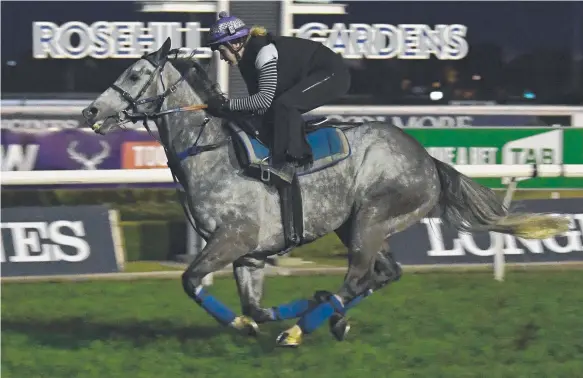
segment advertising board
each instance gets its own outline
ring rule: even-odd
[[[134,130],[117,131],[106,135],[98,135],[89,129],[53,129],[40,132],[30,132],[7,130],[2,129],[2,171],[59,170],[93,170],[131,168],[143,168],[158,167],[161,160],[159,156],[147,152],[148,148],[160,145],[145,131]]]
[[[455,165],[474,164],[583,164],[583,129],[578,128],[560,129],[538,128],[465,128],[453,129],[449,128],[431,129],[406,128],[405,132],[417,139],[429,152],[433,156],[449,164]],[[557,177],[555,178],[532,178],[520,183],[520,188],[546,188],[550,189],[573,188],[583,188],[583,178],[571,178]],[[476,179],[476,181],[493,188],[503,188],[508,183],[503,178],[494,179]]]
[[[366,113],[350,115],[344,114],[325,114],[329,119],[344,122],[386,122],[401,128],[421,128],[444,127],[456,128],[463,127],[534,127],[541,126],[568,127],[572,125],[572,117],[568,115],[542,115],[530,114],[514,115],[504,114],[501,110],[499,114],[462,114],[458,113],[446,114],[436,114],[420,112],[416,113],[412,112],[408,114],[380,114]]]
[[[391,237],[390,242],[391,249],[396,256],[398,261],[405,265],[474,264],[490,264],[497,247],[495,233],[482,232],[476,233],[467,233],[459,232],[443,225],[438,218],[424,218],[421,222]],[[503,249],[507,263],[543,263],[583,261],[583,199],[579,198],[566,199],[538,200],[517,201],[512,205],[524,212],[546,212],[556,214],[567,214],[571,219],[569,231],[562,235],[542,240],[528,240],[508,235],[503,236]]]
[[[115,218],[106,206],[93,206],[29,207],[2,208],[1,213],[2,220],[1,227],[2,236],[1,251],[2,277],[26,276],[42,276],[120,272],[124,259],[119,240],[117,240]]]

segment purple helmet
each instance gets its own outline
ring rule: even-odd
[[[238,39],[246,36],[249,34],[250,28],[246,26],[242,20],[234,16],[230,16],[225,12],[223,11],[219,13],[219,19],[210,28],[208,40],[208,45],[214,50],[222,43]]]

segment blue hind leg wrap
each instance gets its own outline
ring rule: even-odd
[[[200,288],[195,295],[195,299],[197,303],[220,323],[224,325],[228,325],[236,318],[236,314],[232,311],[225,305],[218,300],[207,292],[204,288]]]
[[[314,331],[336,312],[344,313],[345,311],[343,304],[334,296],[331,296],[328,300],[319,304],[301,317],[297,324],[298,324],[304,333],[310,333]]]
[[[273,320],[285,320],[292,319],[300,317],[310,309],[310,305],[314,303],[310,300],[304,299],[299,299],[283,305],[275,306],[271,308]],[[342,309],[338,308],[338,310],[343,310],[342,314],[344,315],[349,309],[355,306],[372,293],[372,291],[368,291],[356,297],[346,304]]]
[[[344,310],[345,312],[354,307],[359,303],[365,298],[371,295],[373,291],[372,290],[368,290],[362,294],[359,295],[354,298],[344,306]]]
[[[310,305],[310,301],[306,299],[300,299],[289,303],[273,307],[271,309],[273,312],[273,316],[274,320],[282,320],[293,319],[301,316],[309,309]]]

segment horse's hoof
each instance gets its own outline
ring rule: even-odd
[[[251,318],[243,315],[244,316],[237,316],[231,324],[233,328],[237,329],[250,336],[257,336],[259,333],[259,327],[255,321]]]
[[[297,347],[301,344],[302,338],[302,332],[299,326],[296,325],[291,328],[283,332],[277,337],[276,342],[278,346],[283,347]]]
[[[350,325],[348,322],[347,318],[337,314],[331,317],[329,323],[330,327],[330,331],[335,338],[339,341],[343,341],[350,329]]]

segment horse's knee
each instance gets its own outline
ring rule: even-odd
[[[266,259],[262,258],[257,258],[246,255],[239,258],[233,262],[233,268],[237,268],[244,267],[255,270],[264,268],[266,264]]]
[[[186,294],[196,300],[197,298],[197,289],[201,286],[202,282],[202,278],[195,274],[187,270],[182,275],[182,282],[183,288]]]

